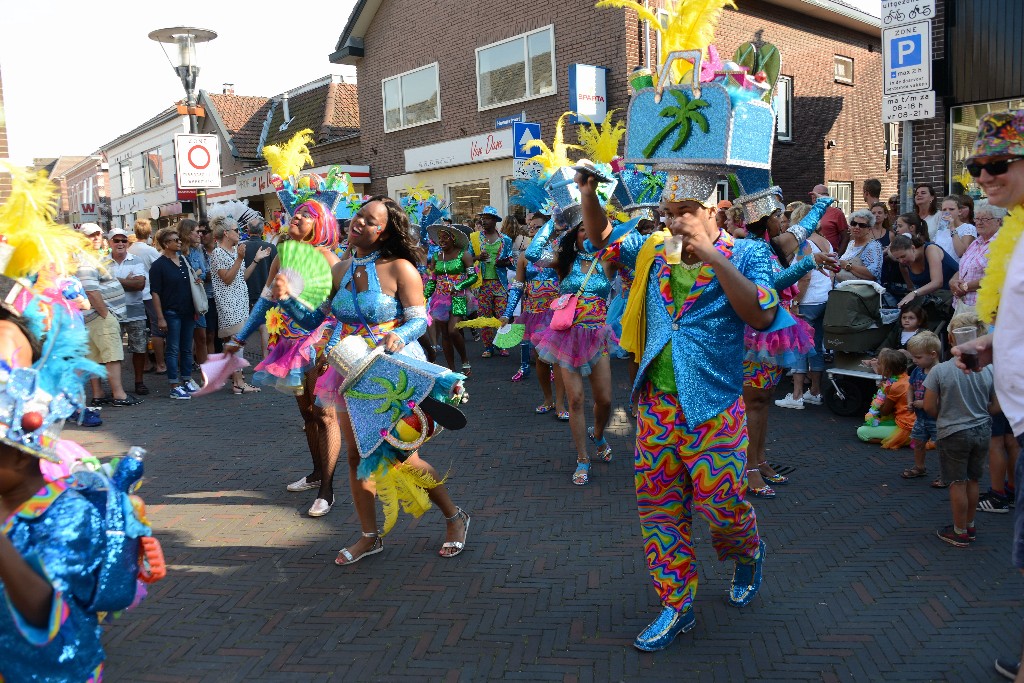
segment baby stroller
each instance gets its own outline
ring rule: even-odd
[[[827,381],[823,387],[824,401],[832,412],[841,416],[859,416],[866,412],[881,377],[861,362],[874,354],[878,347],[886,338],[893,325],[899,324],[900,309],[884,307],[883,299],[886,289],[872,280],[850,280],[839,284],[830,292],[823,319],[825,349],[835,350],[835,363],[826,372]],[[943,291],[922,298],[921,304],[928,318],[928,328],[937,334],[945,346],[945,330],[952,316],[951,299],[948,291]]]

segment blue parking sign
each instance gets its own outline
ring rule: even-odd
[[[890,57],[890,67],[894,69],[906,68],[920,66],[922,62],[922,36],[918,34],[901,37],[893,40],[890,45],[891,52]]]

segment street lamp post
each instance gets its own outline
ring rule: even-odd
[[[169,62],[179,77],[186,92],[186,102],[190,126],[190,133],[195,134],[199,133],[198,118],[196,114],[197,100],[195,87],[199,69],[197,58],[197,46],[212,41],[218,35],[213,31],[191,27],[172,27],[153,31],[147,36],[160,44]],[[206,189],[196,189],[196,203],[197,215],[200,222],[205,222],[207,218]]]

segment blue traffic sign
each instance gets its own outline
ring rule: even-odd
[[[537,154],[539,150],[533,148],[529,149],[525,149],[525,145],[533,140],[541,139],[541,128],[540,123],[528,122],[514,122],[512,126],[513,134],[514,153],[513,156],[516,159],[527,159],[531,158]]]
[[[918,34],[894,38],[890,44],[890,69],[898,69],[916,67],[921,65],[922,61],[922,36]]]

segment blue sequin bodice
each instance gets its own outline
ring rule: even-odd
[[[367,290],[357,294],[359,307],[363,317],[368,323],[377,324],[402,318],[403,307],[397,298],[384,294],[381,290],[375,263],[365,266],[365,272],[368,279]],[[331,303],[332,313],[339,322],[355,325],[360,324],[360,318],[352,295],[354,262],[343,276],[338,290]]]
[[[587,280],[587,273],[594,261],[594,257],[580,254],[576,259],[568,276],[560,282],[559,291],[564,294],[577,294],[586,279],[586,285],[582,294],[607,299],[610,295],[611,285],[600,262],[595,265],[591,276]]]

